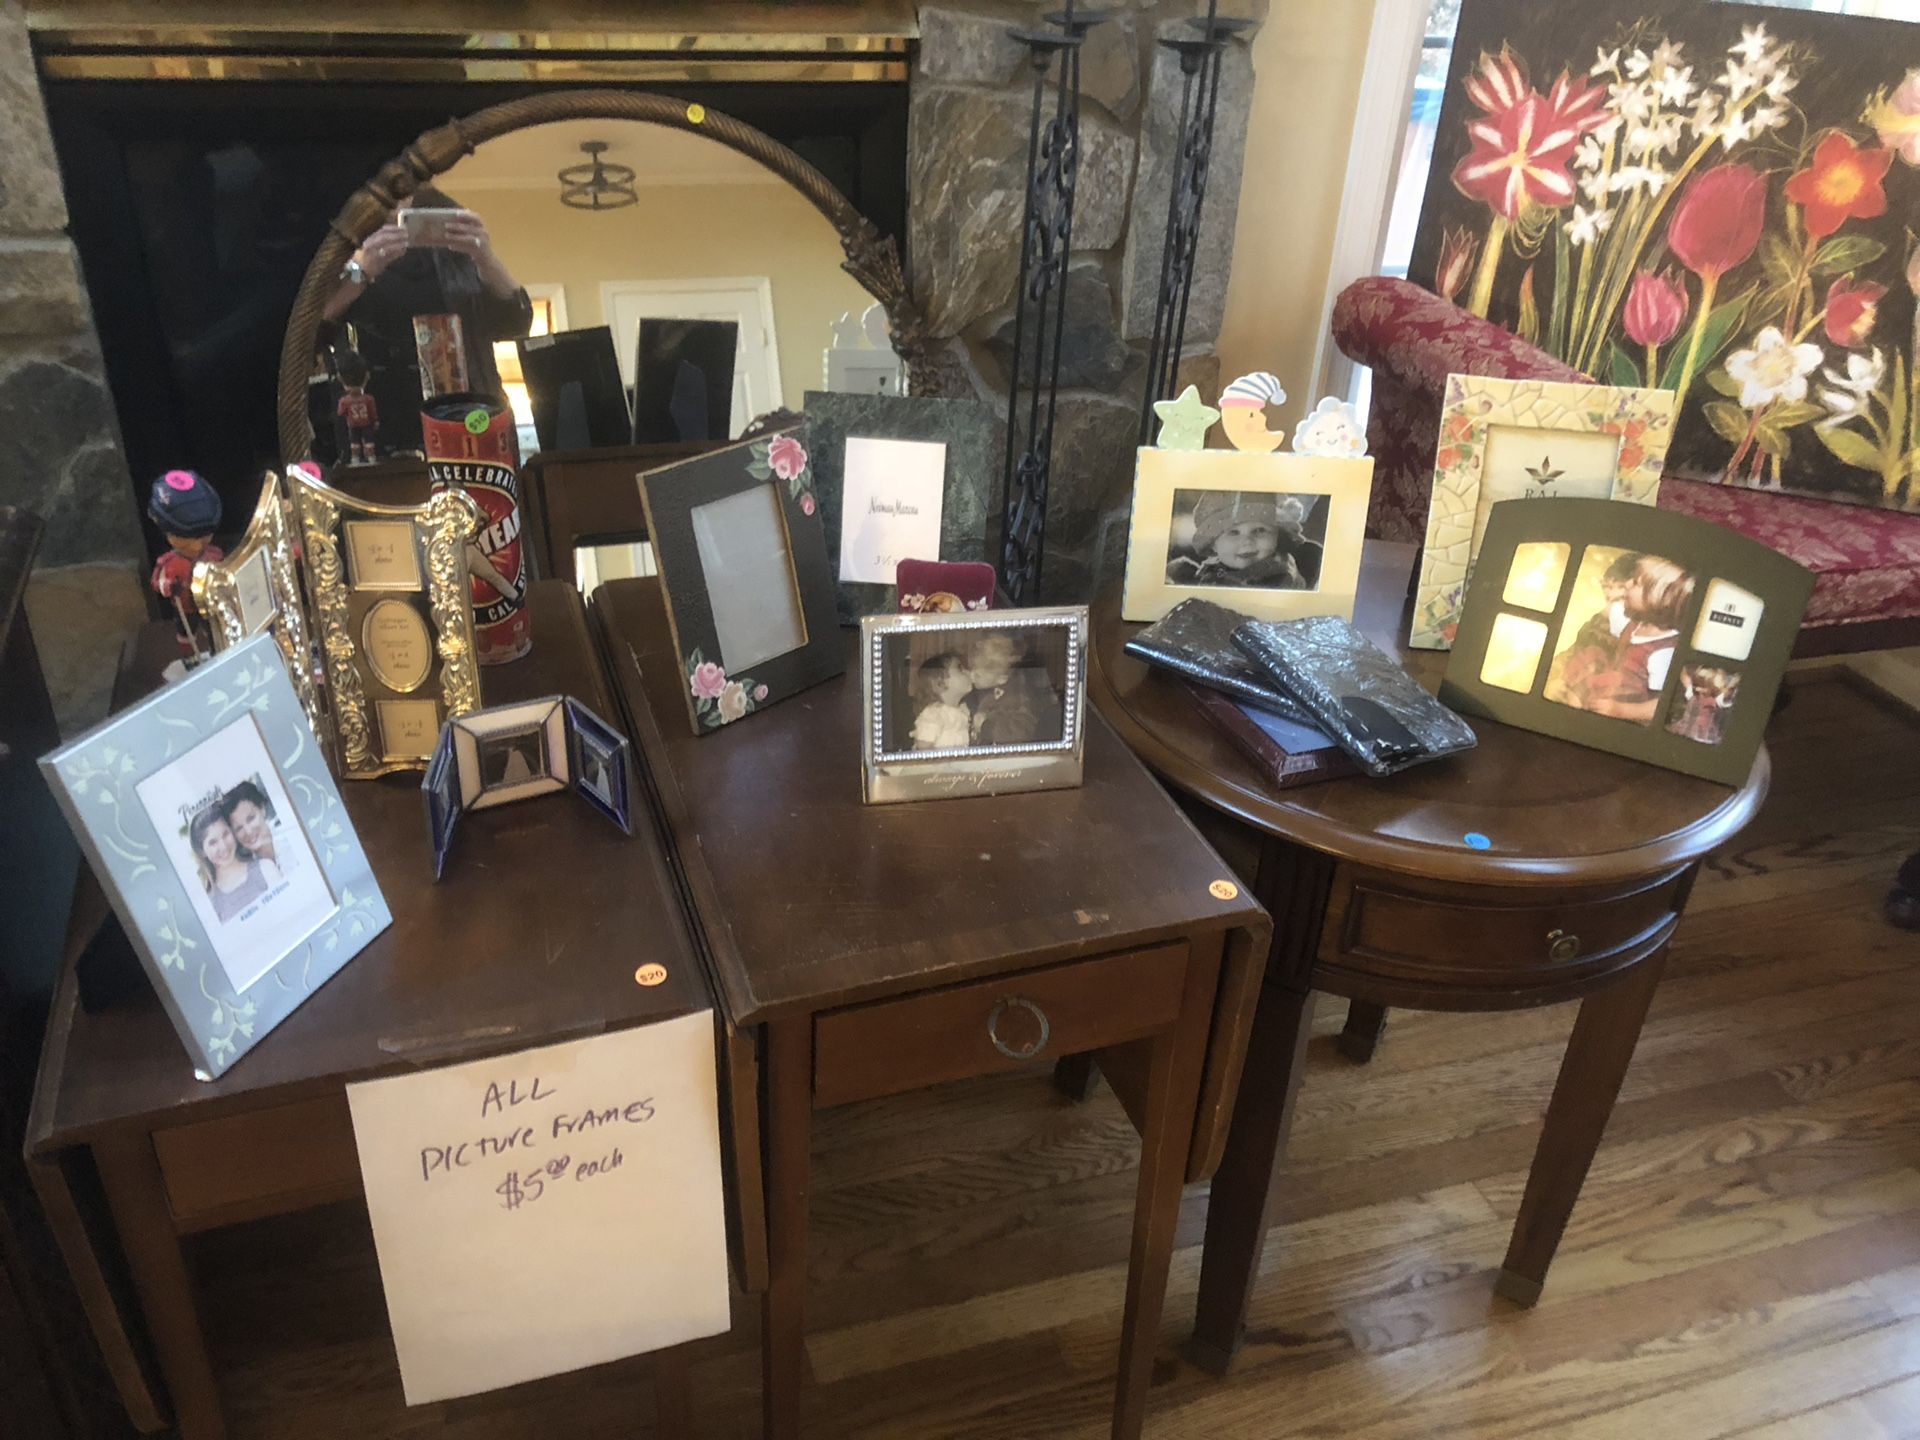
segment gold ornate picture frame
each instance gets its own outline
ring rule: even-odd
[[[1453,374],[1446,384],[1428,523],[1409,642],[1413,648],[1449,650],[1461,618],[1465,594],[1493,505],[1505,500],[1567,498],[1622,501],[1649,506],[1656,504],[1673,428],[1672,391]]]
[[[314,637],[300,588],[294,540],[295,522],[281,477],[271,469],[264,474],[260,498],[241,541],[219,561],[196,563],[190,583],[195,606],[207,622],[215,654],[230,649],[256,634],[271,633],[283,654],[294,691],[324,752],[332,752],[331,726],[317,669]]]
[[[303,541],[306,584],[327,680],[337,772],[345,778],[370,778],[390,772],[426,768],[446,720],[480,707],[465,544],[482,519],[478,506],[461,491],[443,491],[418,508],[362,501],[293,471],[287,481]]]

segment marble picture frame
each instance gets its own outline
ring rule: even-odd
[[[41,768],[202,1079],[217,1079],[389,925],[392,917],[272,636],[261,634],[243,641],[40,760]],[[236,791],[261,796],[271,844],[205,859],[213,844],[195,836],[200,825],[238,802]],[[243,855],[244,885],[218,894],[219,867]],[[228,823],[229,838],[242,832],[246,816],[236,812]]]
[[[896,585],[841,580],[841,545],[844,520],[844,467],[848,440],[861,438],[936,443],[946,446],[938,554],[905,556],[901,559],[990,562],[987,531],[992,489],[999,468],[994,446],[996,423],[992,409],[981,401],[810,391],[805,395],[805,413],[823,531],[836,584],[836,608],[842,625],[856,625],[864,616],[894,613],[897,607]]]

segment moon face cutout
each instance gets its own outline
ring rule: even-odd
[[[1246,453],[1266,454],[1276,451],[1286,439],[1284,432],[1267,428],[1266,406],[1285,403],[1286,393],[1277,376],[1267,372],[1253,372],[1234,381],[1222,391],[1219,403],[1223,431],[1236,450]]]

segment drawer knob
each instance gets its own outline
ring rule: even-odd
[[[1010,997],[1000,1001],[990,1013],[987,1023],[988,1036],[995,1049],[1005,1057],[1018,1061],[1029,1060],[1039,1055],[1047,1046],[1050,1036],[1050,1023],[1044,1011],[1030,1000],[1018,997]],[[1022,1036],[1019,1043],[1010,1044],[1000,1033],[1002,1023],[1016,1011],[1024,1011],[1032,1021],[1019,1021],[1008,1027],[1016,1032],[1038,1028],[1032,1036]]]
[[[1568,962],[1578,957],[1581,952],[1581,942],[1577,935],[1568,934],[1561,930],[1555,929],[1547,934],[1549,959],[1555,962]]]

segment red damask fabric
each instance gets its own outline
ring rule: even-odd
[[[1333,338],[1346,355],[1373,370],[1374,387],[1369,436],[1376,467],[1368,534],[1391,540],[1423,542],[1445,380],[1450,373],[1573,381],[1590,379],[1498,326],[1479,319],[1409,281],[1370,276],[1349,286],[1335,302]],[[1920,516],[1672,479],[1662,485],[1660,506],[1706,519],[1781,551],[1816,574],[1817,582],[1805,623],[1819,625],[1920,616]]]

